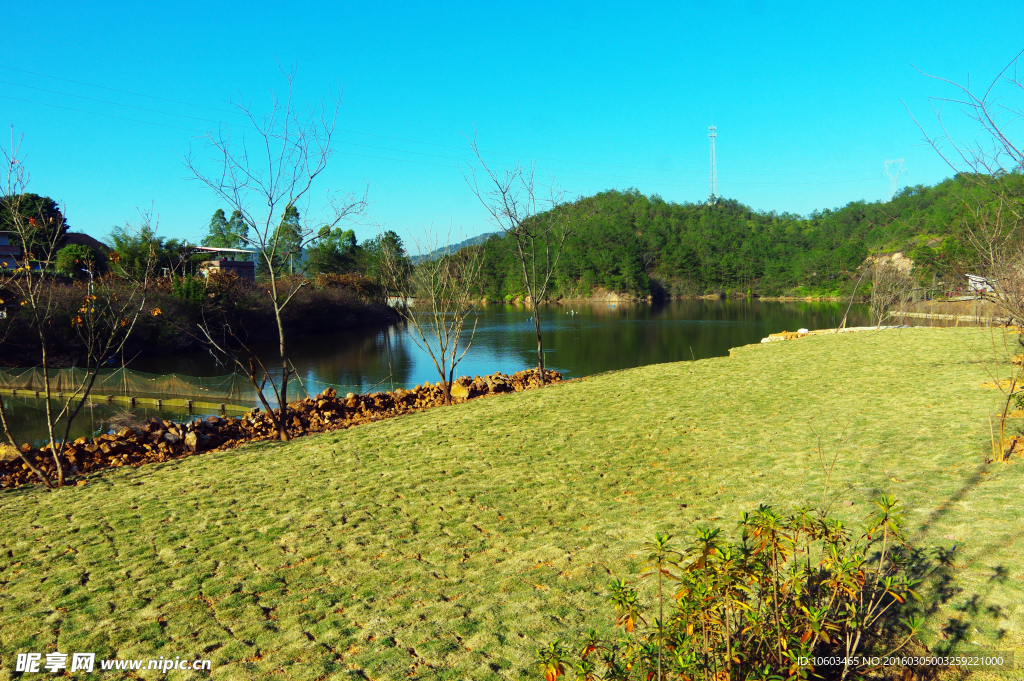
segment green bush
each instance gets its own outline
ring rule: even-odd
[[[204,302],[206,295],[206,284],[204,280],[200,278],[189,276],[182,277],[174,276],[172,280],[171,291],[173,296],[184,302],[194,305],[200,305]]]
[[[79,244],[71,244],[58,251],[54,263],[55,268],[60,272],[76,278],[87,276],[83,269],[96,273],[97,256],[95,252],[87,246]]]
[[[615,608],[614,633],[604,638],[592,629],[572,660],[557,640],[538,652],[548,680],[552,681],[573,666],[581,679],[610,679],[733,680],[826,677],[838,678],[875,671],[859,661],[815,667],[812,658],[862,658],[867,654],[883,657],[910,644],[923,621],[917,616],[897,617],[908,599],[921,600],[915,591],[916,555],[906,544],[896,502],[890,497],[879,497],[861,535],[856,537],[841,523],[820,512],[804,510],[784,515],[765,505],[741,518],[739,541],[725,541],[719,529],[701,529],[686,547],[676,550],[669,536],[659,534],[647,544],[647,576],[656,582],[654,609],[642,607],[639,590],[622,579],[611,583],[609,599]]]

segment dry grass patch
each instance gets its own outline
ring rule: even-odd
[[[0,661],[0,680],[8,677],[14,652],[91,651],[110,657],[212,657],[215,678],[501,679],[538,677],[531,664],[537,645],[554,637],[573,638],[586,626],[606,619],[606,586],[611,577],[637,573],[640,547],[656,530],[684,533],[709,522],[727,523],[762,502],[787,507],[820,503],[825,477],[817,450],[819,439],[828,452],[846,430],[828,494],[840,516],[861,519],[869,499],[884,491],[903,501],[914,544],[956,549],[954,580],[926,588],[929,643],[962,639],[965,645],[1020,649],[1024,640],[1024,512],[1018,502],[1024,482],[1019,458],[1006,465],[984,465],[995,395],[979,385],[987,374],[976,360],[991,343],[978,329],[910,329],[831,336],[736,349],[733,357],[647,367],[427,412],[347,430],[97,475],[84,487],[49,492],[29,487],[0,493]]]

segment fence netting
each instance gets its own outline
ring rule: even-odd
[[[200,377],[171,374],[152,374],[124,368],[99,370],[91,392],[98,394],[161,398],[177,398],[243,404],[256,403],[257,396],[249,379],[239,373],[209,377]],[[0,389],[12,390],[45,391],[46,381],[42,368],[0,369]],[[81,388],[90,375],[90,370],[79,368],[49,369],[49,386],[52,393],[71,393]],[[292,379],[289,383],[289,400],[307,397],[307,390],[319,391],[328,385],[309,381]],[[267,383],[266,396],[273,401],[272,391]]]

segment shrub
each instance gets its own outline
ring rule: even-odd
[[[318,273],[313,280],[314,288],[321,290],[333,288],[343,288],[351,291],[364,301],[372,303],[383,303],[385,299],[384,287],[375,280],[358,273],[335,274],[325,273]]]
[[[206,295],[206,286],[204,280],[196,277],[188,276],[181,277],[173,276],[171,286],[171,292],[174,297],[182,301],[192,305],[200,305],[204,302]]]
[[[97,258],[95,252],[87,246],[79,244],[71,244],[59,250],[56,255],[54,265],[57,270],[74,278],[81,278],[87,275],[81,270],[96,271]]]
[[[592,629],[571,661],[558,641],[538,651],[548,679],[557,679],[571,664],[581,679],[741,680],[822,677],[845,678],[848,674],[875,671],[858,662],[815,667],[810,658],[854,659],[869,654],[883,657],[910,644],[923,621],[918,617],[897,618],[906,599],[916,599],[913,554],[906,545],[896,502],[890,497],[879,497],[861,535],[855,539],[842,523],[807,509],[785,515],[766,505],[741,518],[739,541],[724,541],[720,529],[701,529],[685,549],[675,550],[669,536],[658,534],[648,545],[647,576],[657,581],[656,610],[652,613],[642,606],[639,591],[623,579],[611,583],[609,600],[615,608],[614,634],[604,639]]]

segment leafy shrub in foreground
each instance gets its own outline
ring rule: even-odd
[[[554,681],[571,668],[581,680],[669,679],[691,681],[839,677],[875,671],[855,658],[889,655],[910,643],[923,622],[918,616],[898,620],[898,609],[909,598],[921,600],[915,590],[913,552],[907,547],[896,500],[880,496],[860,536],[855,537],[842,523],[809,509],[783,515],[767,505],[741,517],[739,541],[725,541],[719,529],[701,529],[687,546],[677,550],[668,535],[659,534],[647,544],[646,577],[657,581],[657,599],[653,613],[641,605],[639,592],[623,579],[612,582],[609,599],[615,608],[615,634],[605,639],[592,630],[571,660],[557,640],[538,652],[547,681]],[[827,666],[815,666],[812,658],[843,660]]]

